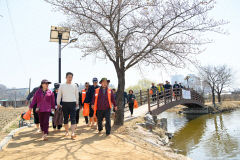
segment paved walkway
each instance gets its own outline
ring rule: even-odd
[[[124,135],[113,132],[110,136],[106,137],[105,134],[98,134],[96,129],[93,129],[86,126],[82,117],[81,117],[79,126],[77,130],[77,135],[78,135],[76,140],[71,140],[70,137],[63,137],[64,133],[63,129],[59,132],[54,132],[50,127],[49,140],[47,141],[40,141],[41,134],[37,134],[35,129],[33,127],[24,129],[17,133],[5,148],[0,153],[0,159],[7,160],[26,160],[31,159],[38,160],[49,159],[47,160],[55,159],[53,160],[70,159],[94,159],[98,160],[115,159],[134,159],[132,160],[141,159],[165,159],[162,153],[158,153],[158,150],[155,150],[151,147],[144,146],[128,141],[127,135]],[[145,105],[134,110],[134,117],[145,114],[147,112]],[[129,110],[125,116],[127,121],[129,117]]]

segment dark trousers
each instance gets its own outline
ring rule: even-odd
[[[57,129],[55,128],[60,129],[62,128],[62,125],[60,125],[56,126],[54,123],[54,114],[52,113],[50,113],[50,116],[52,116],[52,123],[53,129]],[[55,110],[56,112],[56,109]]]
[[[39,124],[40,123],[39,120],[39,115],[36,111],[36,107],[38,106],[34,106],[33,108],[34,122],[35,124]]]
[[[153,94],[152,97],[152,101],[156,101],[157,97],[156,99],[156,94]]]
[[[76,112],[76,123],[77,125],[79,123],[79,119],[80,115],[79,117],[80,113],[80,109],[77,109]]]
[[[86,124],[88,124],[88,116],[84,116]]]
[[[76,123],[76,102],[62,102],[62,107],[64,119],[64,124],[68,124],[69,116],[70,114],[71,125],[75,125]]]
[[[42,130],[44,134],[48,134],[49,122],[50,112],[39,112],[38,115],[39,113],[39,118],[41,130]]]
[[[109,110],[97,110],[97,113],[96,113],[98,121],[98,130],[100,131],[104,130],[103,129],[102,123],[104,117],[106,121],[105,126],[107,136],[109,133],[110,135],[111,127],[111,121],[110,117],[111,109],[107,109]]]
[[[89,112],[90,110],[89,117],[92,118],[94,114],[94,111],[90,105],[90,109]]]
[[[133,114],[134,103],[129,103],[129,109],[131,113],[132,116]]]

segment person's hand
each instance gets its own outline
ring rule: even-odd
[[[94,109],[94,105],[90,106],[93,108],[91,109]]]
[[[115,111],[119,110],[118,109],[117,105],[115,108],[114,106]]]
[[[28,105],[29,101],[27,99],[25,102],[26,107]]]
[[[36,112],[40,111],[39,110],[39,108],[36,108]]]

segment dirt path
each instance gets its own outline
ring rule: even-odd
[[[50,159],[58,160],[65,159],[69,160],[74,159],[95,159],[99,160],[114,159],[125,159],[129,160],[134,159],[134,160],[138,159],[164,159],[162,160],[168,159],[158,148],[150,147],[147,145],[142,145],[129,141],[126,135],[116,134],[118,133],[114,132],[108,137],[105,136],[105,134],[98,134],[96,129],[92,129],[88,127],[83,124],[83,119],[80,119],[81,123],[77,131],[77,135],[78,135],[76,140],[71,140],[69,136],[68,138],[63,137],[64,131],[57,132],[53,132],[52,128],[50,129],[49,140],[45,142],[40,140],[41,135],[34,133],[37,131],[33,128],[27,128],[16,134],[13,139],[9,142],[8,146],[4,148],[2,152],[0,152],[0,159],[13,160],[26,159],[30,159],[39,160],[45,159],[52,160]]]

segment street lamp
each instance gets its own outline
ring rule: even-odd
[[[65,27],[61,27],[51,26],[50,38],[50,42],[58,42],[59,44],[59,83],[61,83],[61,48],[62,50],[61,46],[61,43],[68,43],[69,41],[70,33],[70,29]]]
[[[64,48],[71,43],[73,43],[77,41],[79,39],[77,38],[73,38],[75,39],[71,39],[69,43],[68,43],[64,46],[60,49],[63,49]]]

